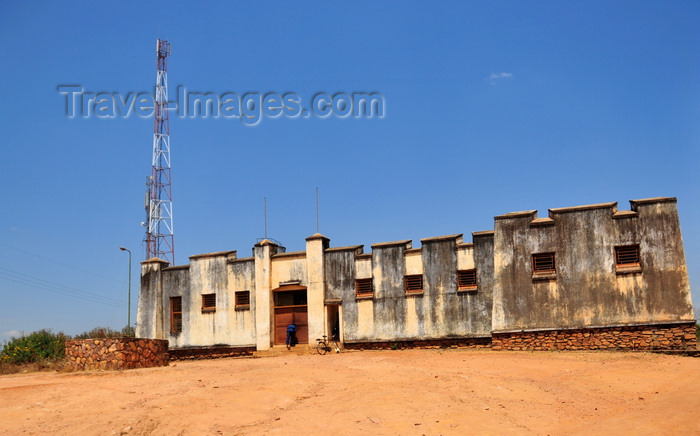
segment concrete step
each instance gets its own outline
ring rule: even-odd
[[[259,350],[254,352],[253,355],[255,357],[270,357],[290,355],[300,355],[315,354],[316,352],[315,344],[311,348],[306,344],[301,344],[295,346],[288,350],[285,346],[275,346],[267,350]]]

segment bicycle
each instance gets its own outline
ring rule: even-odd
[[[340,353],[340,348],[336,339],[332,339],[328,342],[327,335],[323,335],[323,339],[316,339],[317,344],[316,347],[317,352],[321,355],[325,355],[329,351],[333,348],[329,345],[332,345],[336,352],[336,353]]]

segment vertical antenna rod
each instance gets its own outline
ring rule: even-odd
[[[151,176],[147,180],[148,192],[145,206],[147,215],[145,242],[146,246],[146,259],[158,257],[174,265],[174,249],[171,176],[168,105],[167,76],[167,59],[171,52],[171,46],[168,41],[157,39],[156,49],[157,53],[157,77],[155,93],[153,151]]]
[[[267,220],[266,203],[266,197],[264,197],[264,238],[267,239]]]
[[[318,187],[316,187],[316,233],[319,233],[319,198]]]

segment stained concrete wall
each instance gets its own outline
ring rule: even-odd
[[[549,218],[537,219],[536,211],[507,214],[495,218],[495,273],[493,323],[493,331],[567,328],[652,323],[689,320],[693,317],[685,259],[675,197],[631,201],[632,211],[618,211],[615,203],[549,210]],[[637,271],[617,270],[615,263],[615,246],[639,244],[642,267]],[[532,253],[555,252],[556,272],[552,278],[537,277],[532,270]]]
[[[271,278],[271,282],[270,286],[274,289],[281,285],[280,283],[293,281],[296,282],[298,281],[300,286],[308,286],[307,273],[307,265],[306,252],[302,251],[297,252],[281,253],[272,256]]]
[[[164,321],[162,329],[162,336],[169,341],[169,346],[174,348],[192,345],[199,345],[197,342],[197,334],[193,334],[189,326],[193,321],[196,325],[196,317],[200,316],[201,308],[201,294],[191,291],[190,280],[190,271],[191,265],[187,265],[164,268],[162,276],[163,284],[163,295],[161,311],[164,315]],[[170,297],[181,297],[182,301],[182,319],[183,331],[180,333],[171,333],[170,302]],[[200,295],[199,300],[194,300],[198,294]]]
[[[323,335],[328,333],[326,330],[326,313],[324,305],[325,293],[325,271],[324,252],[329,246],[329,239],[318,233],[306,238],[307,282],[308,328],[309,345],[313,345],[315,338],[319,338]]]
[[[491,302],[493,237],[492,232],[485,236],[475,236],[476,244],[463,244],[461,235],[422,239],[422,249],[411,249],[411,241],[399,241],[372,245],[371,257],[363,254],[361,246],[346,247],[327,250],[325,255],[326,275],[326,300],[341,300],[343,340],[353,342],[424,340],[439,338],[489,336],[491,325]],[[466,269],[476,268],[479,275],[479,288],[468,292],[459,291],[457,285],[457,273],[460,257]],[[423,274],[423,291],[419,293],[406,293],[404,289],[404,275]],[[370,297],[356,296],[355,279],[373,277],[374,294]]]
[[[169,340],[172,348],[216,345],[268,349],[272,344],[273,311],[272,290],[283,282],[296,281],[307,288],[309,340],[329,333],[327,305],[338,305],[341,318],[341,339],[349,343],[384,342],[414,343],[436,339],[483,338],[499,332],[692,322],[690,291],[675,198],[661,198],[631,201],[632,211],[617,211],[616,203],[549,210],[549,218],[537,218],[536,210],[496,216],[494,231],[472,233],[472,243],[464,243],[461,234],[423,239],[421,248],[413,248],[410,240],[373,244],[371,253],[363,253],[363,246],[329,248],[329,240],[319,233],[306,239],[306,251],[284,254],[284,248],[267,239],[256,244],[251,258],[237,259],[235,251],[192,256],[188,265],[169,267],[160,258],[143,262],[137,320],[137,336]],[[614,247],[634,244],[640,246],[641,268],[623,271],[615,267]],[[532,276],[532,253],[555,252],[556,270],[552,277]],[[182,296],[183,333],[170,334],[170,300],[171,296]],[[460,290],[457,285],[457,270],[477,269],[477,289]],[[407,294],[404,290],[404,275],[417,273],[423,276],[423,292]],[[374,295],[356,296],[355,279],[373,278]],[[250,308],[241,311],[235,308],[235,291],[250,291]],[[216,293],[216,312],[202,312],[202,294]]]
[[[143,262],[142,261],[139,299],[137,309],[137,318],[136,333],[137,337],[156,339],[164,339],[163,326],[163,294],[162,269],[168,265],[168,262],[158,258],[154,258]]]
[[[255,330],[256,309],[257,310],[255,287],[255,263],[253,258],[248,258],[244,259],[231,259],[227,260],[228,266],[229,299],[233,299],[233,315],[229,306],[229,313],[233,320],[228,322],[233,336],[228,344],[234,346],[254,346],[256,341]],[[249,291],[250,303],[248,309],[243,308],[239,309],[235,308],[235,291]]]
[[[325,251],[324,259],[325,289],[325,301],[340,305],[342,319],[340,332],[342,341],[348,340],[348,332],[357,332],[359,328],[358,310],[362,302],[356,300],[355,291],[355,280],[358,275],[356,271],[356,256],[362,255],[362,246],[351,246],[347,247],[330,248]],[[364,328],[368,328],[367,316],[364,317]],[[330,331],[323,333],[330,336]],[[369,258],[366,263],[370,263]]]
[[[167,339],[172,348],[221,345],[236,346],[252,346],[255,342],[254,262],[250,259],[236,262],[236,251],[231,251],[191,256],[189,265],[166,267],[164,262],[144,262],[142,269],[142,284],[139,302],[139,313],[137,331],[138,337],[153,337]],[[171,332],[170,317],[170,297],[182,297],[182,332]],[[235,310],[235,291],[251,291],[251,304],[248,310]],[[216,307],[215,311],[202,311],[202,294],[216,294]],[[153,322],[147,314],[156,314],[157,323]]]

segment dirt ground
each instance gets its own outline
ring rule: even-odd
[[[657,435],[700,434],[700,358],[648,354],[599,352],[502,352],[446,349],[442,350],[358,351],[324,355],[286,355],[275,357],[174,362],[168,367],[110,372],[42,373],[0,376],[0,434],[174,435],[179,434],[370,434],[374,435],[453,434],[640,434]]]

